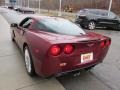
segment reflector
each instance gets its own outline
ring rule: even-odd
[[[107,40],[106,44],[108,47],[111,43],[111,40]]]
[[[103,41],[100,43],[100,47],[103,48],[105,47],[105,41]]]

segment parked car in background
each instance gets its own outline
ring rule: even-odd
[[[6,4],[5,6],[1,6],[1,8],[3,8],[14,9],[14,6],[10,5],[7,6]]]
[[[12,9],[10,10],[14,9],[14,6],[10,5],[9,4],[8,9]]]
[[[31,8],[29,8],[23,7],[25,8],[21,7],[17,7],[15,8],[14,9],[14,10],[20,12],[20,13],[29,14],[35,14],[35,10]]]
[[[108,10],[96,9],[83,9],[81,10],[77,13],[75,21],[76,23],[81,25],[81,26],[90,30],[92,30],[96,28],[97,27],[106,27],[118,30],[120,30],[120,20],[119,16],[114,13],[110,11],[110,13]]]
[[[3,5],[1,6],[0,7],[3,8],[8,8],[8,6],[4,5],[6,6]]]
[[[14,7],[15,12],[16,11],[19,11],[20,9],[20,7]]]
[[[25,61],[26,69],[29,75],[33,76],[36,73],[41,76],[44,77],[59,75],[66,73],[79,71],[81,69],[85,69],[87,70],[102,62],[108,51],[111,43],[111,39],[108,37],[98,34],[91,32],[86,32],[77,25],[70,21],[62,18],[57,17],[37,16],[29,16],[31,17],[26,17],[24,20],[23,19],[19,25],[15,23],[11,24],[11,36],[13,41],[15,41],[22,51],[24,55]]]

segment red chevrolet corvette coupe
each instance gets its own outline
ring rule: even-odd
[[[12,40],[15,41],[22,51],[24,55],[26,69],[29,75],[32,76],[36,73],[37,74],[43,77],[48,77],[70,72],[78,71],[82,69],[90,69],[94,66],[102,62],[107,53],[111,43],[111,39],[108,37],[98,34],[91,32],[86,32],[82,30],[79,26],[68,20],[61,18],[56,17],[38,16],[29,16],[31,17],[27,17],[23,20],[21,22],[19,25],[15,23],[11,24],[11,32]]]

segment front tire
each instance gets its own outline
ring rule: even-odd
[[[27,45],[24,49],[24,54],[25,64],[27,72],[30,76],[34,76],[35,74],[35,72],[33,62],[32,57],[29,50],[28,46]]]
[[[94,21],[90,21],[88,24],[88,26],[87,26],[89,30],[94,30],[96,27],[96,23]]]

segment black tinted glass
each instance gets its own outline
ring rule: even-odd
[[[71,22],[68,20],[60,18],[47,18],[49,19],[40,20],[39,23],[40,24],[36,27],[41,29],[42,27],[43,29],[42,30],[49,32],[60,34],[71,35],[78,35],[85,34],[85,32],[78,26],[72,22]]]
[[[30,26],[33,21],[34,20],[30,19],[29,20],[25,22],[22,26],[22,27],[27,28]]]

